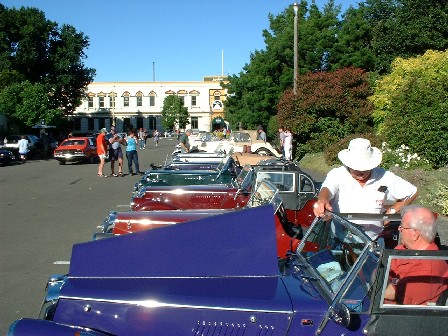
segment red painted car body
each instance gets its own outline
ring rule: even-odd
[[[221,209],[242,208],[246,205],[250,197],[254,182],[254,172],[251,167],[245,166],[235,180],[230,183],[224,184],[202,185],[164,186],[147,186],[142,188],[135,194],[131,200],[131,210],[136,211],[163,210],[202,209]]]
[[[239,211],[243,208],[237,208],[235,209],[213,209],[153,211],[141,211],[111,212],[100,227],[101,231],[94,236],[95,239],[102,238],[113,235],[119,235],[168,226],[199,219],[210,217],[210,221],[213,221],[213,216],[235,211]],[[246,208],[256,207],[268,203],[272,204],[274,217],[277,243],[277,250],[279,258],[285,258],[289,251],[294,251],[303,235],[304,228],[288,221],[281,199],[278,195],[278,191],[273,184],[267,181],[264,181],[258,184],[257,189],[251,196],[247,203]],[[312,208],[307,207],[304,211],[312,211]],[[307,213],[302,216],[307,218]],[[246,225],[242,221],[240,225]]]
[[[63,165],[69,162],[72,163],[87,162],[94,163],[97,159],[97,151],[96,146],[95,139],[91,137],[71,137],[64,140],[54,151],[54,158],[62,165]]]
[[[174,188],[170,186],[165,186],[145,188],[141,193],[134,197],[131,203],[131,210],[136,211],[163,210],[198,209],[224,209],[245,207],[251,194],[247,192],[241,192],[237,187],[226,185],[199,185],[197,186],[178,186]]]
[[[182,223],[209,217],[212,222],[214,216],[238,210],[232,209],[215,209],[213,210],[186,210],[152,211],[138,211],[116,212],[111,212],[104,222],[102,228],[103,233],[99,233],[94,236],[96,238],[103,238],[106,236],[127,234],[147,230],[160,228],[165,226],[178,225]],[[285,219],[283,206],[277,209],[274,215],[278,257],[285,258],[289,251],[294,251],[297,247],[303,232],[307,227],[302,228],[294,225]]]

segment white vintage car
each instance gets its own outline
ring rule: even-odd
[[[190,139],[191,150],[197,149],[198,151],[202,151],[212,153],[220,152],[233,153],[239,152],[240,153],[255,153],[261,155],[267,155],[274,156],[278,158],[282,156],[269,142],[265,142],[262,140],[257,140],[256,137],[257,131],[253,130],[247,131],[236,131],[231,133],[230,138],[226,139],[214,139],[210,137],[194,137],[194,139]]]

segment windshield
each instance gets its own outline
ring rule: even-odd
[[[323,279],[323,285],[333,298],[338,290],[345,281],[348,275],[353,268],[359,257],[367,245],[371,243],[370,238],[357,226],[336,215],[332,215],[332,218],[324,220],[323,218],[316,220],[307,232],[298,249],[299,258],[311,267],[306,268],[314,275]]]
[[[231,138],[236,142],[248,142],[251,140],[250,135],[249,133],[241,132],[233,132]]]
[[[252,179],[254,172],[252,168],[248,165],[245,165],[242,169],[238,175],[236,179],[237,187],[238,189],[249,190],[252,184]]]
[[[217,167],[217,171],[221,172],[229,168],[230,162],[231,164],[230,159],[232,157],[227,156],[222,159]]]
[[[295,182],[294,173],[290,173],[282,171],[278,172],[272,171],[267,172],[263,171],[259,171],[257,174],[257,185],[260,181],[267,180],[272,182],[276,186],[279,191],[286,192],[295,192]]]
[[[79,139],[81,140],[67,140],[62,143],[61,146],[70,146],[79,145],[83,145],[85,144],[85,140]]]
[[[247,204],[247,207],[254,207],[263,205],[271,203],[274,207],[275,213],[281,204],[281,198],[279,197],[277,188],[271,183],[267,181],[262,181],[257,185],[257,189],[253,192]]]

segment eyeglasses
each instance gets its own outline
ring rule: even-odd
[[[416,229],[408,227],[404,227],[401,225],[399,225],[398,228],[400,230],[405,230],[409,229],[416,230]]]

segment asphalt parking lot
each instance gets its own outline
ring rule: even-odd
[[[56,160],[31,160],[24,164],[17,164],[0,168],[0,182],[1,186],[0,201],[1,224],[0,245],[0,271],[1,275],[0,288],[0,335],[5,335],[9,326],[14,320],[25,317],[37,317],[44,294],[44,290],[48,277],[52,274],[64,274],[68,272],[68,264],[73,244],[91,240],[96,227],[101,224],[110,211],[124,211],[128,209],[132,189],[139,176],[112,177],[102,178],[97,176],[97,164],[68,164],[61,167]],[[162,138],[157,149],[149,138],[146,150],[139,150],[140,171],[150,169],[150,163],[161,164],[173,150],[176,143],[175,138]],[[106,164],[104,172],[110,175],[110,164]],[[123,172],[128,173],[126,158]]]

